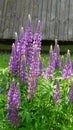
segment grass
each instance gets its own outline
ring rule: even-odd
[[[8,67],[9,60],[10,56],[10,54],[4,53],[0,53],[0,69],[4,69],[4,68]]]

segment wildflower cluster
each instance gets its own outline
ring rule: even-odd
[[[31,18],[29,14],[28,16],[28,20],[26,29],[24,31],[23,27],[21,28],[19,38],[16,32],[15,35],[15,43],[13,43],[12,47],[12,51],[9,64],[9,70],[11,77],[11,84],[10,88],[8,92],[8,118],[13,126],[16,127],[20,125],[20,118],[19,114],[21,103],[20,85],[26,86],[27,84],[27,95],[26,97],[28,101],[32,101],[30,100],[36,97],[36,94],[38,85],[38,81],[39,77],[45,78],[51,80],[55,79],[55,74],[57,72],[55,71],[60,69],[62,71],[61,76],[62,80],[70,80],[71,76],[73,76],[72,71],[72,64],[70,58],[70,54],[69,49],[67,53],[66,64],[64,64],[64,57],[63,55],[60,61],[60,49],[56,38],[55,43],[54,50],[52,46],[50,48],[50,58],[48,64],[48,66],[45,70],[44,65],[44,64],[41,58],[41,53],[42,35],[40,19],[38,22],[35,33],[33,35],[32,30]],[[53,96],[53,100],[54,104],[60,104],[61,100],[60,100],[62,96],[60,88],[59,80],[57,79],[56,83],[56,87]],[[73,104],[73,81],[71,85],[72,86],[69,93],[69,101],[70,99]]]
[[[8,92],[8,118],[13,126],[16,127],[20,125],[20,118],[18,114],[19,112],[21,103],[20,94],[19,84],[16,84],[15,86],[15,82],[16,81],[12,80],[10,88]]]

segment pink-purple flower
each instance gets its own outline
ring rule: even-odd
[[[21,102],[20,93],[19,84],[16,84],[15,86],[15,82],[16,81],[12,80],[10,88],[8,92],[8,119],[9,119],[11,124],[15,127],[19,126],[20,124],[20,118],[19,113]]]
[[[72,75],[72,66],[70,58],[70,53],[68,49],[67,53],[66,64],[62,72],[62,75],[63,79],[68,80],[69,80]]]
[[[73,104],[73,81],[71,81],[71,86],[69,92],[69,96],[68,97],[72,104]]]
[[[54,103],[56,104],[60,104],[61,94],[59,82],[59,80],[57,78],[56,84],[56,88],[54,94]]]

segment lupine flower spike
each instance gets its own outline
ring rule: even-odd
[[[22,41],[24,37],[24,28],[22,26],[20,30],[19,40]]]
[[[56,89],[54,93],[54,103],[59,104],[60,104],[61,93],[60,89],[59,80],[57,78],[56,85]]]
[[[20,94],[19,84],[15,85],[14,79],[13,81],[12,79],[10,90],[9,88],[8,95],[8,118],[10,121],[10,122],[14,127],[18,127],[20,124],[20,116],[18,115],[19,113],[21,103]]]
[[[62,56],[61,59],[61,69],[64,69],[64,56]]]
[[[42,35],[41,28],[41,23],[39,19],[36,29],[36,30],[34,34],[33,43],[33,45],[36,44],[38,48],[38,50],[37,50],[40,56],[41,49],[41,45],[42,41],[41,43],[42,39]]]
[[[67,53],[66,64],[62,72],[63,79],[68,80],[70,79],[70,76],[72,76],[72,66],[70,58],[70,51],[68,49]]]
[[[40,56],[38,57],[40,57],[39,62],[39,76],[43,76],[44,70],[44,64]]]
[[[59,40],[55,39],[55,44],[54,49],[54,53],[57,53],[57,49],[58,41]]]
[[[38,78],[36,74],[36,72],[34,68],[34,64],[31,64],[29,77],[28,80],[28,94],[27,98],[30,99],[34,97],[35,97],[35,96],[37,89],[38,82]]]
[[[46,73],[45,77],[51,79],[53,79],[54,75],[55,65],[53,52],[52,47],[51,45],[50,50],[50,59],[48,68],[46,69]]]
[[[11,77],[15,77],[13,76],[16,75],[15,64],[15,54],[16,56],[15,48],[15,44],[13,42],[12,47],[12,52],[10,57],[9,66],[9,70],[11,74]]]
[[[71,82],[71,87],[69,92],[69,96],[68,97],[72,104],[73,104],[73,79]]]
[[[21,62],[20,71],[20,83],[22,84],[26,84],[27,83],[28,75],[26,65],[26,58],[24,54],[21,58]]]
[[[32,61],[32,52],[33,46],[32,48],[33,38],[32,30],[31,17],[29,13],[28,18],[28,20],[27,25],[24,36],[24,42],[26,46],[26,56],[27,64],[30,65]]]
[[[54,53],[55,66],[55,70],[56,69],[60,68],[60,50],[59,46],[57,42],[57,39],[55,39],[55,40]]]
[[[18,40],[18,35],[16,31],[15,33],[15,46],[17,44]]]

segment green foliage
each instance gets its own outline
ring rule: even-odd
[[[21,117],[21,123],[19,128],[15,128],[12,126],[11,125],[7,117],[7,95],[10,85],[10,75],[7,68],[0,70],[0,130],[72,130],[73,124],[73,106],[68,99],[69,90],[71,86],[71,83],[69,79],[69,81],[65,81],[59,77],[61,77],[61,70],[56,71],[54,77],[54,79],[52,80],[47,79],[40,77],[38,83],[37,94],[36,92],[35,98],[28,100],[27,97],[27,85],[20,85],[21,97],[21,106],[19,114]],[[56,87],[56,78],[59,78],[60,80],[60,87],[62,96],[61,97],[61,103],[59,104],[54,104],[53,99],[54,92]],[[48,57],[46,57],[47,58],[48,60]],[[47,59],[46,61],[47,64]],[[17,83],[17,78],[16,81]]]
[[[10,54],[4,53],[0,53],[0,70],[7,67],[9,62],[10,56]]]

